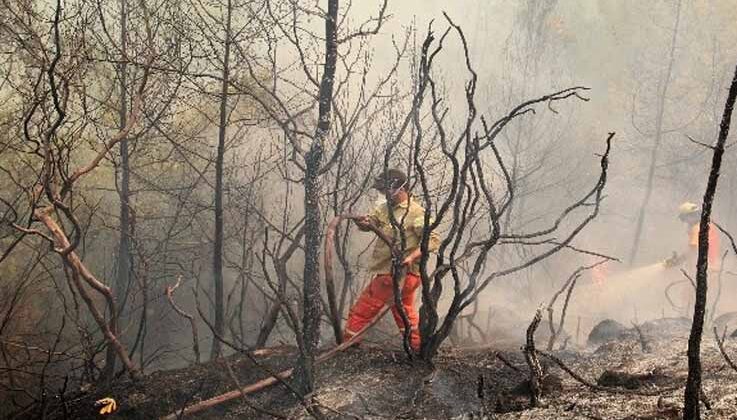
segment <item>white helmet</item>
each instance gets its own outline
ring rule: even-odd
[[[684,202],[679,206],[678,210],[679,214],[679,218],[683,218],[687,216],[692,215],[699,212],[701,210],[699,206],[697,204],[690,202]]]

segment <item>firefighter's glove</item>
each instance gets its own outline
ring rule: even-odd
[[[357,225],[360,230],[364,231],[368,231],[373,225],[371,218],[367,216],[362,216],[364,217],[356,218],[354,219],[354,223]]]
[[[673,252],[671,257],[663,261],[663,266],[667,269],[675,268],[676,267],[682,264],[684,260],[684,256],[679,255],[675,252]]]

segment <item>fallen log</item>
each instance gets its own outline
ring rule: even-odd
[[[283,371],[239,389],[232,390],[166,415],[160,420],[176,420],[188,415],[200,412],[223,403],[261,390],[283,381],[291,376],[294,372],[294,367]],[[354,344],[387,313],[391,306],[392,302],[386,302],[383,307],[373,320],[348,340],[327,351],[316,358],[316,363],[320,363],[331,358]],[[325,246],[326,280],[329,295],[333,295],[333,302],[335,291],[332,274],[332,243],[336,226],[342,219],[355,219],[359,217],[354,215],[339,215],[329,224],[328,235]],[[382,240],[392,247],[392,240],[376,227],[370,227]],[[403,286],[400,282],[400,291]]]
[[[223,403],[266,388],[271,386],[290,377],[294,373],[294,368],[290,368],[272,376],[238,389],[224,393],[169,414],[161,418],[161,420],[174,420],[179,419],[185,416],[200,412]],[[324,362],[354,344],[387,313],[390,307],[385,305],[376,317],[365,327],[350,339],[320,355],[316,359],[317,363]]]

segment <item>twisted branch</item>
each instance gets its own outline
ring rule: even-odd
[[[170,304],[175,311],[181,316],[185,318],[189,321],[192,330],[193,348],[195,355],[197,364],[201,362],[199,347],[198,331],[194,317],[180,308],[175,302],[173,298],[173,294],[178,287],[180,286],[182,277],[178,276],[176,284],[172,286],[167,286],[165,289],[165,293]]]

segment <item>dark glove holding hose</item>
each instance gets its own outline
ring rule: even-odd
[[[685,255],[678,255],[674,250],[671,257],[663,261],[663,264],[666,269],[670,269],[679,266],[685,261],[686,257]]]
[[[366,216],[363,216],[359,218],[356,218],[353,220],[360,230],[365,231],[366,231],[370,230],[373,225],[373,223],[370,217]]]

